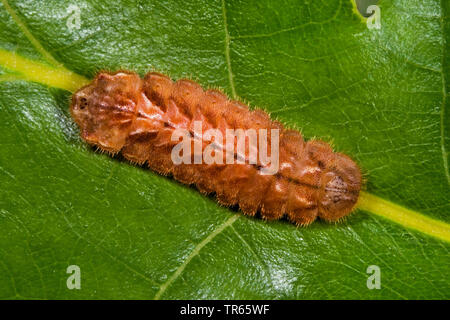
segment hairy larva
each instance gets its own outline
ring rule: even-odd
[[[229,99],[218,90],[204,90],[192,80],[181,80],[174,82],[168,77],[158,73],[148,73],[143,80],[135,72],[119,71],[114,73],[100,72],[92,83],[80,89],[73,95],[70,110],[73,118],[80,128],[81,136],[86,142],[112,154],[120,153],[133,163],[146,164],[152,169],[164,175],[171,175],[177,180],[190,185],[195,185],[202,193],[215,193],[218,201],[225,206],[238,205],[245,214],[254,216],[258,211],[264,219],[278,219],[286,215],[290,221],[298,225],[308,225],[318,217],[327,221],[337,221],[352,211],[358,199],[361,186],[361,175],[359,167],[346,155],[334,152],[327,143],[316,140],[305,142],[299,132],[285,128],[279,122],[271,120],[267,113],[261,110],[251,110],[244,104]],[[199,141],[194,130],[194,124],[199,122],[204,129],[215,129],[222,133],[229,129],[276,129],[279,134],[279,170],[274,174],[263,174],[265,166],[260,163],[228,163],[175,164],[170,154],[177,142],[172,139],[175,130],[184,129],[194,144]],[[220,157],[226,154],[224,145],[216,144],[214,154],[219,151]],[[246,148],[243,153],[232,153],[234,157],[248,158],[250,149]],[[200,153],[206,149],[207,143],[200,141]],[[188,158],[194,158],[196,152],[194,147]],[[268,135],[267,140],[275,139]]]

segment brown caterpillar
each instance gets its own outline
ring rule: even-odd
[[[156,73],[148,73],[143,80],[135,72],[119,71],[114,73],[100,72],[92,83],[80,89],[73,95],[70,109],[72,116],[81,129],[81,136],[86,142],[112,154],[121,152],[124,157],[134,163],[142,164],[147,163],[150,168],[161,174],[173,176],[176,180],[189,185],[193,184],[203,193],[215,193],[218,201],[225,206],[238,205],[245,214],[253,216],[259,211],[263,219],[279,219],[286,214],[289,220],[298,225],[308,225],[318,217],[327,221],[337,221],[351,212],[358,200],[362,179],[359,167],[346,155],[333,152],[328,143],[315,140],[305,142],[298,131],[285,129],[279,122],[271,120],[268,114],[261,110],[251,110],[245,105],[237,101],[230,100],[218,90],[204,90],[192,80],[181,80],[174,82],[167,76]],[[193,143],[197,140],[193,127],[194,121],[202,121],[204,129],[213,128],[223,133],[227,129],[279,129],[279,171],[272,175],[263,174],[264,165],[260,163],[230,164],[174,164],[171,158],[171,151],[178,142],[170,139],[176,129],[186,129]],[[214,151],[225,156],[226,150],[218,146]],[[249,148],[243,154],[234,156],[249,157]],[[207,143],[201,141],[201,151],[205,150]],[[195,150],[189,157],[195,157]]]

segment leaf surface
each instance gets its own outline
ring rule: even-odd
[[[0,298],[79,299],[91,298],[176,299],[393,299],[450,298],[449,270],[450,266],[449,243],[418,231],[360,209],[339,225],[318,222],[307,228],[297,228],[285,221],[265,222],[222,207],[193,189],[150,171],[94,152],[82,142],[68,112],[70,93],[101,70],[132,69],[143,75],[150,70],[162,71],[177,79],[184,77],[196,78],[204,87],[221,87],[230,95],[270,111],[273,117],[300,129],[306,138],[316,137],[333,142],[335,149],[356,158],[365,174],[367,193],[445,224],[450,223],[448,152],[450,148],[449,85],[450,6],[446,0],[381,0],[381,29],[369,29],[350,0],[306,1],[133,1],[49,0],[0,1]],[[381,268],[381,290],[368,290],[366,269],[373,264]],[[68,265],[78,265],[81,270],[81,290],[67,290]],[[68,27],[77,12],[68,10],[72,4],[80,10],[80,29]]]

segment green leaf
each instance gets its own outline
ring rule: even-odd
[[[195,299],[209,298],[262,299],[449,299],[450,235],[449,118],[450,58],[450,3],[437,0],[381,0],[378,4],[381,9],[381,29],[370,29],[351,0],[303,1],[296,0],[230,1],[132,1],[54,0],[0,0],[0,298],[76,299],[80,298]],[[114,70],[121,68],[135,70],[142,74],[154,69],[170,74],[173,78],[192,77],[206,87],[222,87],[227,93],[270,111],[275,118],[301,129],[306,138],[320,137],[357,160],[365,174],[366,184],[360,208],[343,223],[329,224],[319,221],[307,228],[297,228],[286,221],[265,222],[217,205],[214,200],[171,179],[93,151],[82,142],[67,110],[71,92],[88,81],[99,69]],[[73,264],[81,269],[81,290],[68,290],[66,269]],[[381,289],[368,290],[368,266],[377,265],[381,272]],[[80,29],[76,28],[76,12],[71,5],[80,11]]]

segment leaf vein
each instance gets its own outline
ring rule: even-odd
[[[222,0],[222,10],[224,26],[225,38],[225,56],[227,65],[229,82],[233,98],[236,98],[237,96],[234,82],[232,68],[231,68],[230,47],[230,35],[229,35],[227,18],[225,0]]]
[[[210,242],[225,229],[233,224],[240,216],[236,214],[231,217],[213,231],[197,245],[183,262],[175,271],[169,279],[164,283],[160,287],[159,291],[155,294],[154,300],[159,300],[164,293],[167,289],[182,273],[193,258],[199,254],[203,247],[204,247]]]
[[[35,38],[29,29],[26,25],[20,18],[13,8],[9,5],[8,0],[1,0],[6,10],[14,21],[31,43],[42,56],[51,64],[57,67],[63,67],[63,65],[54,58],[42,45],[39,40]]]

